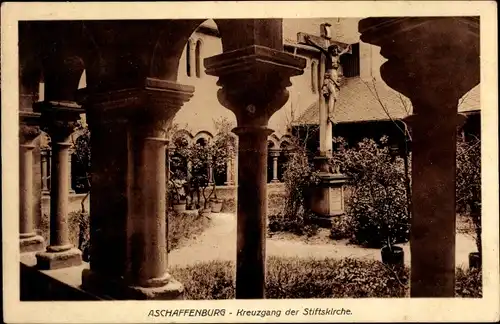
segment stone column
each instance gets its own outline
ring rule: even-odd
[[[214,181],[215,181],[213,175],[213,169],[211,165],[209,166],[208,167],[208,174],[209,186],[213,185]]]
[[[41,269],[57,269],[80,265],[82,261],[82,253],[70,243],[69,238],[68,215],[68,204],[69,194],[68,181],[69,173],[68,156],[71,145],[69,138],[75,127],[82,109],[74,103],[62,102],[49,101],[39,103],[36,107],[42,114],[42,122],[52,140],[52,148],[53,154],[51,166],[50,211],[50,244],[47,248],[46,252],[37,253],[37,267]]]
[[[231,156],[228,161],[227,163],[226,174],[226,180],[225,185],[229,186],[234,185],[233,174],[234,162],[234,158]]]
[[[24,111],[20,111],[20,118],[21,123],[20,128],[20,150],[19,154],[20,170],[20,231],[20,249],[21,253],[26,252],[41,251],[44,246],[44,239],[35,233],[33,190],[34,183],[33,174],[33,150],[36,148],[33,142],[40,133],[40,129],[37,125],[40,114]]]
[[[42,193],[43,195],[47,195],[49,194],[48,183],[48,157],[49,159],[48,150],[46,149],[42,149],[41,152],[41,174],[42,180]]]
[[[262,46],[249,46],[243,49],[235,50],[205,59],[206,74],[220,77],[218,84],[223,87],[217,92],[220,103],[235,113],[238,125],[233,131],[238,137],[238,164],[237,215],[237,254],[236,277],[236,299],[257,299],[265,297],[265,244],[267,201],[267,138],[273,132],[266,126],[272,114],[282,107],[288,99],[287,87],[291,85],[289,80],[291,76],[302,74],[305,63],[304,59],[277,50]],[[267,26],[256,20],[255,26]]]
[[[458,99],[479,83],[479,17],[443,17],[441,18],[368,18],[360,21],[359,26],[362,41],[380,46],[382,55],[389,59],[381,66],[381,76],[388,85],[408,97],[412,102],[414,114],[407,119],[411,127],[412,143],[412,212],[410,241],[412,265],[411,270],[411,297],[453,297],[455,276],[455,227],[456,129],[461,120],[457,116]]]
[[[167,245],[166,185],[168,178],[165,173],[165,127],[184,103],[192,97],[195,88],[170,81],[147,78],[144,85],[125,91],[113,91],[102,93],[91,93],[83,100],[92,134],[91,144],[93,173],[91,209],[91,226],[92,244],[90,268],[82,273],[82,286],[98,295],[103,294],[119,299],[175,299],[182,298],[183,286],[168,274]]]
[[[271,181],[271,183],[275,183],[279,182],[278,175],[278,158],[280,154],[280,151],[275,149],[276,150],[271,149],[270,152],[270,156],[272,157],[273,161],[273,177]]]

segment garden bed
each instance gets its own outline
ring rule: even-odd
[[[409,297],[408,268],[396,269],[390,269],[380,262],[347,258],[342,260],[326,259],[312,259],[269,257],[267,261],[266,298],[271,299],[294,298],[362,298],[377,297],[381,298],[398,297]],[[171,269],[170,273],[185,286],[185,298],[193,300],[222,299],[233,299],[235,295],[235,266],[233,261],[210,261],[186,267],[175,267]],[[468,271],[457,269],[456,297],[481,297],[482,291],[481,282],[481,272],[476,270]]]

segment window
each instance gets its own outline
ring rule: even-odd
[[[312,61],[311,66],[311,86],[313,93],[316,93],[317,91],[318,69],[318,65],[316,61]]]
[[[201,76],[202,63],[201,60],[202,60],[201,55],[201,50],[202,44],[201,40],[199,40],[196,42],[195,53],[195,65],[196,63],[195,69],[196,73],[196,77],[200,78]]]
[[[191,75],[191,40],[188,40],[186,47],[186,73],[189,78]]]
[[[355,77],[360,75],[360,70],[359,43],[355,43],[357,44],[352,44],[352,54],[350,54],[342,55],[340,61],[341,59],[341,64],[342,68],[343,76],[347,78],[351,77]]]

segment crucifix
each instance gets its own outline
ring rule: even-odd
[[[298,43],[316,48],[321,52],[320,65],[320,78],[322,81],[322,87],[319,95],[320,155],[326,157],[330,157],[332,153],[332,130],[335,105],[338,98],[341,83],[340,82],[341,74],[340,57],[347,53],[351,53],[351,46],[331,40],[331,24],[325,23],[321,25],[321,32],[320,37],[303,33],[297,33]]]

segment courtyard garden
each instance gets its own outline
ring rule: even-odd
[[[294,139],[292,152],[284,168],[283,190],[268,194],[268,207],[266,253],[266,298],[352,298],[375,297],[408,297],[411,263],[409,247],[411,211],[411,154],[407,148],[395,150],[386,136],[379,140],[366,139],[350,147],[342,138],[335,139],[336,149],[330,161],[331,168],[348,176],[345,193],[345,214],[332,219],[331,226],[318,226],[308,204],[311,188],[318,184],[318,175],[311,162],[311,155],[298,139]],[[236,227],[236,197],[219,197],[214,178],[225,169],[229,158],[235,151],[233,140],[229,135],[230,126],[221,120],[218,125],[216,137],[209,142],[188,143],[181,138],[174,138],[174,152],[170,156],[167,212],[169,265],[171,274],[185,285],[187,299],[232,299],[235,293]],[[482,297],[481,252],[480,160],[480,140],[473,140],[457,142],[457,184],[456,297]],[[83,208],[69,215],[71,242],[82,250],[87,261],[89,257],[89,212]],[[90,166],[89,133],[79,137],[76,152],[81,155],[80,162]],[[384,249],[389,252],[400,251],[405,256],[398,262],[384,262],[380,254]],[[48,231],[48,215],[42,218],[41,234],[45,236]],[[88,179],[85,185],[91,188]]]

